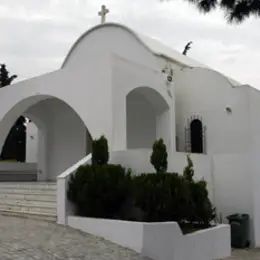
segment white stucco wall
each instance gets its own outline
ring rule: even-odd
[[[49,166],[45,169],[44,165],[39,165],[39,170],[42,171],[42,176],[38,179],[43,179],[48,176],[52,179],[68,167],[83,157],[86,153],[77,153],[77,149],[84,144],[86,146],[85,140],[79,140],[72,139],[73,135],[83,135],[83,129],[79,134],[77,126],[78,119],[71,117],[75,111],[87,127],[92,137],[97,138],[104,134],[111,142],[112,132],[111,77],[110,55],[107,54],[107,58],[104,61],[104,56],[100,57],[92,57],[94,62],[90,62],[81,67],[64,69],[12,85],[7,88],[1,90],[1,107],[0,118],[2,119],[0,123],[1,134],[0,139],[0,145],[2,145],[7,134],[13,123],[19,115],[23,114],[27,116],[41,129],[39,132],[39,147],[46,147],[40,151],[49,151],[45,153],[38,152],[39,161],[45,161]],[[67,109],[55,106],[60,104],[57,100],[61,100],[73,109]],[[58,163],[57,158],[62,158],[66,153],[67,155],[62,159],[64,163],[61,168],[57,167]],[[53,105],[45,103],[47,99],[56,99]],[[71,126],[69,123],[66,119],[71,119]],[[63,136],[58,133],[62,132],[59,129],[63,130]],[[74,91],[64,91],[72,88]],[[58,151],[56,146],[60,146]],[[98,70],[104,68],[103,71]],[[66,137],[66,142],[63,141]],[[98,71],[98,78],[96,71]]]
[[[88,58],[88,52],[92,53],[100,50],[104,51],[108,51],[116,54],[121,57],[140,64],[144,64],[149,67],[153,68],[158,66],[156,59],[152,54],[150,50],[127,28],[121,25],[113,24],[106,24],[103,26],[98,26],[93,28],[89,31],[82,35],[75,43],[71,50],[69,54],[66,58],[64,62],[63,67],[77,67],[78,65],[86,62]]]
[[[252,244],[254,244],[254,223],[253,192],[251,180],[250,157],[248,154],[219,154],[213,156],[214,182],[215,205],[217,209],[217,213],[222,215],[224,223],[228,223],[227,216],[231,214],[238,213],[244,213],[249,214],[250,218],[250,234],[249,234]]]
[[[32,122],[29,122],[26,126],[26,162],[30,163],[34,163],[38,161],[38,129],[36,125]]]
[[[245,192],[249,192],[250,189],[252,193],[253,207],[253,216],[254,232],[255,246],[260,247],[260,199],[259,201],[260,195],[260,177],[259,173],[260,165],[259,155],[260,151],[260,123],[259,119],[260,103],[260,94],[259,90],[257,90],[249,86],[245,86],[242,88],[246,91],[248,100],[249,110],[249,114],[248,119],[250,127],[250,131],[248,136],[250,144],[251,150],[249,154],[249,159],[248,168],[249,172],[246,177],[251,181],[244,189]]]
[[[39,161],[50,164],[46,170],[44,165],[39,166],[45,176],[54,176],[54,172],[58,171],[56,175],[64,170],[65,165],[60,168],[52,165],[57,161],[52,155],[62,151],[61,156],[67,151],[81,145],[71,138],[71,146],[68,141],[64,142],[71,134],[77,135],[76,128],[68,128],[62,112],[69,114],[69,110],[65,112],[55,108],[48,114],[51,109],[47,106],[37,109],[37,104],[51,98],[56,98],[63,101],[75,111],[87,127],[92,137],[97,138],[103,134],[107,137],[111,150],[126,149],[127,142],[126,95],[137,88],[138,93],[145,97],[156,111],[153,119],[156,123],[156,137],[153,129],[153,138],[149,137],[149,142],[161,136],[173,151],[175,148],[174,102],[169,95],[155,56],[135,35],[128,30],[116,25],[107,25],[91,31],[81,38],[69,54],[61,70],[18,83],[1,90],[2,106],[0,114],[0,128],[1,132],[0,145],[4,142],[5,137],[15,119],[22,113],[26,113],[30,116],[36,118],[35,122],[39,129],[39,147],[46,146],[38,152]],[[58,135],[62,125],[64,136]],[[78,158],[79,154],[72,152],[73,156]],[[67,164],[71,163],[65,155]],[[143,105],[140,110],[147,108]],[[144,132],[141,137],[146,137]],[[62,150],[57,151],[57,146]],[[134,111],[132,115],[139,112]],[[44,126],[48,125],[48,129]]]
[[[185,140],[184,139],[185,132],[184,128],[191,116],[197,115],[202,117],[203,123],[206,128],[206,151],[208,154],[231,153],[242,153],[249,150],[249,144],[248,133],[249,129],[248,118],[248,104],[245,92],[243,88],[234,88],[224,76],[215,71],[203,68],[194,68],[192,69],[184,69],[176,76],[174,85],[175,89],[176,111],[177,134],[179,141],[180,151],[184,151]],[[230,107],[233,111],[229,114],[225,107]]]
[[[38,118],[39,132],[42,133],[42,139],[38,146],[38,150],[30,151],[32,153],[38,153],[39,155],[38,159],[39,179],[48,179],[55,180],[57,176],[67,168],[75,163],[87,154],[87,143],[91,141],[87,139],[87,128],[76,113],[65,103],[56,99],[46,99],[48,100],[41,101],[24,112],[28,117],[33,119]],[[28,148],[29,149],[34,147]]]
[[[139,98],[137,99],[139,110],[132,105],[132,117],[136,116],[135,120],[143,114],[147,111],[150,103],[156,115],[156,138],[163,138],[170,150],[175,151],[175,122],[174,99],[169,96],[164,79],[159,71],[157,66],[154,68],[148,67],[143,64],[132,62],[114,54],[113,59],[113,104],[113,146],[114,150],[124,150],[127,146],[126,142],[127,138],[127,121],[125,116],[127,112],[127,95],[130,95],[130,103],[132,94],[138,94]],[[147,119],[141,123],[140,128],[146,123],[151,123],[148,119],[151,115],[146,115]],[[141,96],[148,100],[141,103]],[[141,137],[145,139],[147,138],[143,132]],[[139,124],[135,124],[135,128],[139,128]]]
[[[148,223],[125,221],[106,219],[98,219],[73,216],[68,216],[68,225],[73,228],[80,230],[84,232],[99,236],[125,247],[129,248],[143,255],[143,256],[158,260],[208,260],[221,259],[231,256],[230,235],[230,227],[227,225],[220,225],[216,227],[203,230],[186,235],[183,235],[181,230],[176,222]],[[119,259],[121,258],[119,254]]]

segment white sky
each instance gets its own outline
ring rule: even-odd
[[[223,13],[217,12],[206,15],[200,14],[195,7],[182,0],[174,0],[162,3],[158,0],[91,0],[0,0],[0,63],[6,63],[11,73],[17,74],[20,80],[49,72],[60,67],[70,47],[83,32],[101,21],[97,14],[102,4],[106,4],[110,11],[106,21],[123,23],[131,28],[149,36],[155,37],[173,48],[181,52],[188,41],[194,41],[192,48],[188,53],[189,56],[243,83],[249,84],[260,89],[260,75],[259,71],[260,65],[260,20],[252,18],[240,25],[227,25]]]

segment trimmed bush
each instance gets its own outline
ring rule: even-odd
[[[75,176],[71,176],[68,189],[68,198],[76,207],[77,214],[81,216],[104,218],[120,218],[119,213],[126,200],[131,192],[131,175],[120,165],[101,165],[98,164],[94,165],[88,165],[79,167],[79,168],[75,174]]]
[[[175,173],[164,173],[158,174],[143,174],[142,175],[133,177],[133,181],[134,199],[135,206],[141,209],[143,213],[143,217],[142,221],[150,222],[171,221],[176,221],[180,223],[183,220],[189,215],[189,192],[187,184],[182,177]]]
[[[93,165],[96,164],[102,165],[107,164],[109,159],[109,155],[108,142],[105,136],[102,135],[100,138],[92,141],[92,163]]]
[[[167,159],[168,155],[166,146],[163,141],[163,139],[158,139],[160,140],[155,141],[152,148],[153,148],[153,151],[151,155],[150,160],[151,163],[154,167],[156,171],[156,173],[165,173],[167,170],[168,164]]]
[[[194,181],[190,183],[189,182],[189,186],[191,197],[193,204],[192,210],[193,214],[191,219],[190,219],[192,223],[200,225],[203,227],[209,227],[212,220],[215,219],[216,215],[215,209],[212,204],[209,198],[208,197],[207,184],[204,180],[200,180],[198,181]]]
[[[193,179],[194,175],[194,172],[193,163],[189,155],[187,155],[187,165],[184,169],[183,176],[188,185],[190,193],[190,207],[191,213],[187,220],[194,224],[194,225],[198,225],[204,227],[208,227],[210,226],[210,222],[216,217],[215,210],[208,196],[207,185],[206,181],[202,180],[196,181]]]

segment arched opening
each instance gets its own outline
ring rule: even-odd
[[[26,119],[24,116],[20,116],[15,122],[11,129],[10,130],[7,136],[4,144],[2,150],[0,157],[2,161],[10,161],[25,162],[26,158]]]
[[[32,121],[26,123],[27,131],[26,130],[25,163],[35,163],[35,173],[37,176],[36,180],[44,180],[55,181],[57,176],[69,167],[91,152],[91,147],[92,139],[90,134],[84,123],[76,112],[67,103],[57,98],[49,97],[38,101],[27,107],[21,114]],[[4,118],[1,123],[10,121],[8,115],[13,115],[12,113],[8,113]],[[12,176],[12,180],[15,180],[15,177],[21,181],[23,178],[19,172],[19,176]],[[24,175],[25,181],[30,181],[27,175]],[[20,113],[16,117],[20,118]],[[0,174],[0,181],[1,179],[1,172]]]
[[[170,145],[170,119],[169,106],[163,97],[158,92],[151,88],[147,87],[140,87],[133,90],[127,95],[126,100],[126,123],[127,149],[131,149],[146,148],[151,149],[152,145],[155,140],[159,138],[163,138],[166,144]]]
[[[195,119],[191,121],[190,126],[190,130],[191,148],[191,152],[194,153],[203,153],[203,126],[201,120],[197,119]]]

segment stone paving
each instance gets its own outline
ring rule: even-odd
[[[103,239],[92,236],[70,228],[47,222],[9,217],[0,216],[0,260],[64,260],[62,259],[70,260],[136,260],[147,259],[132,251],[121,247]]]
[[[234,250],[232,253],[232,257],[231,257],[225,260],[260,260],[260,249],[251,249],[249,250]]]
[[[5,260],[88,260],[149,260],[131,250],[121,247],[103,239],[66,227],[57,225],[57,224],[34,220],[0,216],[0,259]],[[260,260],[260,249],[253,250],[235,250],[232,252],[232,256],[226,260]]]

